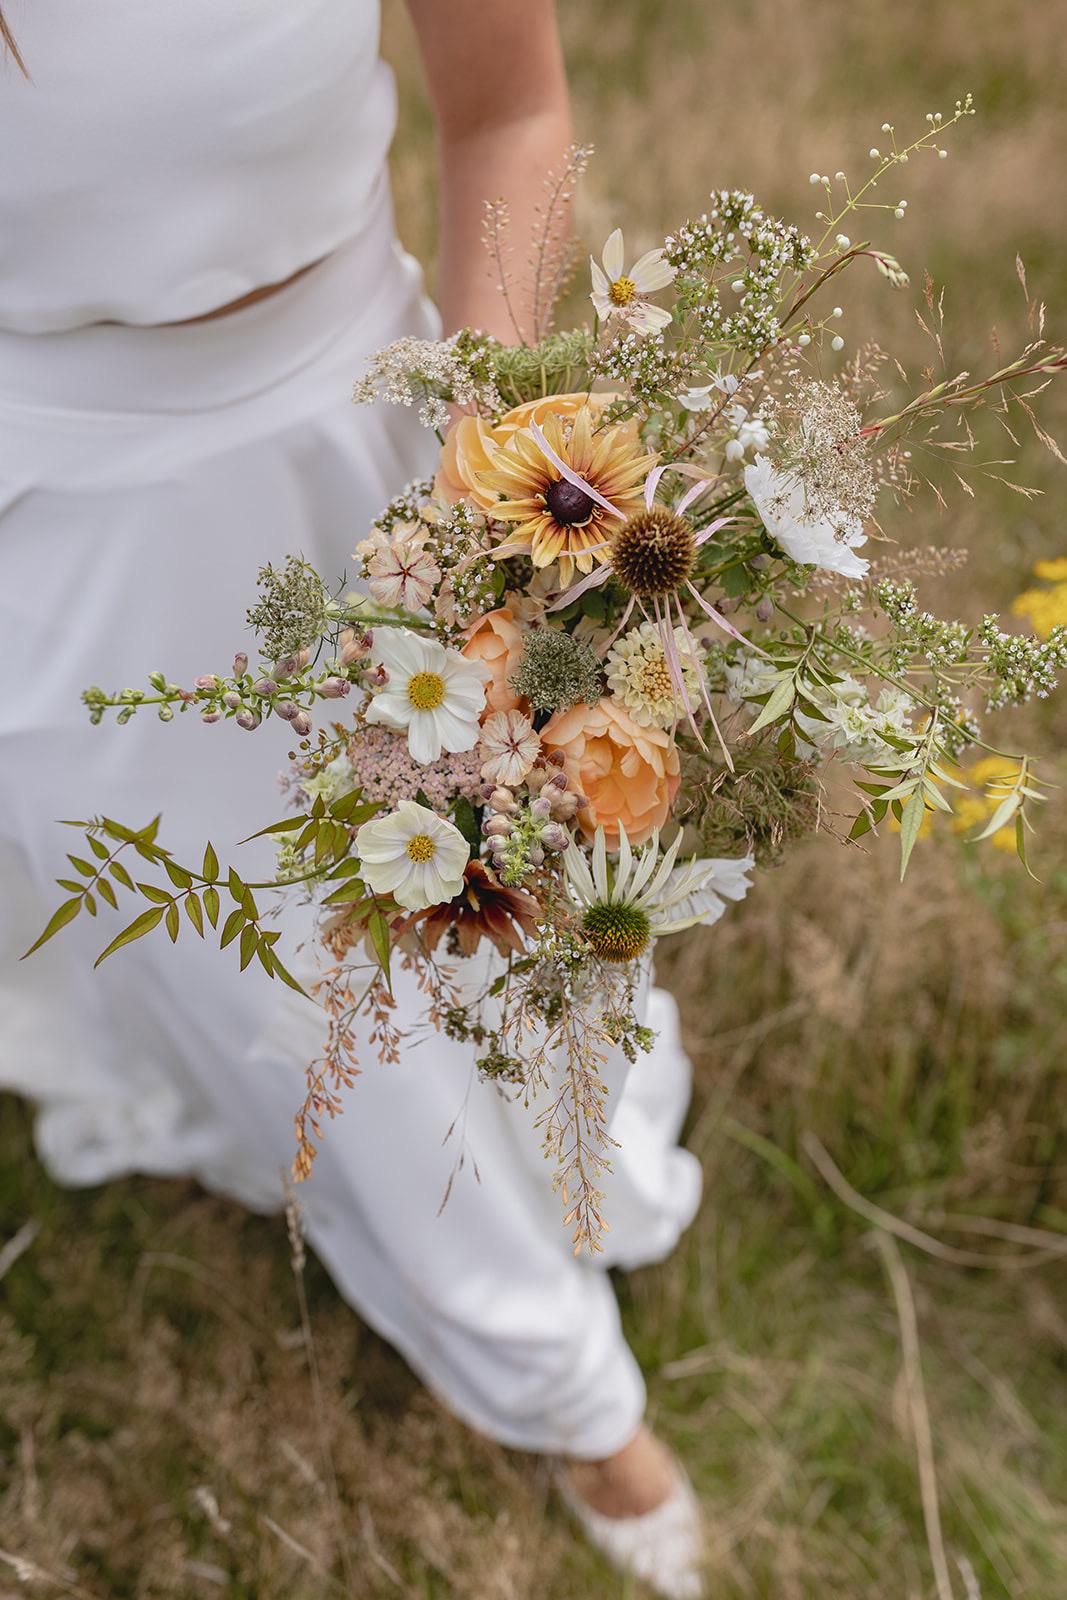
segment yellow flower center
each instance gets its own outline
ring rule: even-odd
[[[434,842],[430,836],[424,833],[420,833],[411,837],[406,846],[406,851],[411,861],[416,864],[422,864],[431,860],[435,852]]]
[[[674,688],[668,666],[664,659],[660,657],[646,660],[641,673],[641,689],[648,698],[653,700],[673,698]]]
[[[635,297],[637,293],[636,283],[630,277],[622,276],[612,282],[609,292],[609,298],[613,304],[620,307],[629,304]]]
[[[424,671],[413,675],[408,681],[407,690],[409,701],[415,709],[422,711],[434,710],[443,703],[445,695],[445,684],[441,676],[432,672]]]

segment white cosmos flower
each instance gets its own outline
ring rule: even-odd
[[[572,839],[563,858],[569,891],[582,912],[582,929],[596,953],[606,960],[634,960],[654,937],[683,930],[699,922],[714,922],[724,913],[727,901],[742,899],[750,886],[747,875],[755,866],[752,856],[739,860],[697,858],[675,865],[682,835],[660,856],[658,831],[641,849],[633,850],[621,823],[618,862],[609,870],[603,827],[597,829],[590,861]]]
[[[370,656],[373,665],[383,667],[388,677],[384,688],[375,692],[365,710],[366,720],[400,731],[407,730],[409,754],[415,762],[425,766],[439,759],[442,749],[452,753],[472,750],[479,740],[479,717],[484,708],[489,671],[483,664],[405,629],[383,627],[376,630]]]
[[[856,548],[866,543],[866,536],[858,520],[842,517],[839,528],[829,516],[813,516],[806,504],[803,484],[794,476],[778,472],[766,457],[759,455],[744,470],[745,486],[769,534],[791,559],[803,565],[811,565],[851,577],[862,577],[868,572],[869,562],[855,553]]]
[[[355,847],[360,860],[363,880],[374,893],[389,894],[405,909],[415,912],[452,899],[461,890],[470,853],[468,842],[453,824],[412,800],[402,800],[395,811],[363,823],[356,832]]]
[[[640,333],[649,334],[661,331],[672,321],[670,310],[647,303],[647,296],[664,288],[674,280],[676,270],[665,261],[662,248],[648,251],[626,272],[622,230],[615,229],[604,244],[602,255],[603,266],[590,257],[592,284],[591,299],[601,322],[619,316]]]

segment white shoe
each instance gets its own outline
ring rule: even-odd
[[[588,1505],[578,1494],[565,1468],[557,1470],[556,1487],[565,1503],[588,1539],[619,1571],[633,1574],[666,1600],[702,1600],[705,1590],[701,1573],[704,1548],[702,1520],[699,1504],[687,1477],[679,1465],[676,1486],[670,1497],[649,1513],[628,1517],[608,1517]]]

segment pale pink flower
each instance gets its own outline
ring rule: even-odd
[[[540,739],[528,717],[517,709],[492,713],[482,725],[479,749],[484,758],[480,775],[487,782],[513,787],[522,781],[531,768],[540,751]]]
[[[415,612],[426,606],[442,573],[430,552],[425,548],[422,535],[409,524],[398,524],[389,534],[377,533],[360,545],[358,552],[363,558],[371,596],[380,604]]]

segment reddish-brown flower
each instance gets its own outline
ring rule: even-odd
[[[537,901],[525,891],[504,887],[490,869],[477,860],[471,860],[465,869],[463,887],[452,900],[402,918],[392,923],[392,931],[397,938],[417,927],[425,948],[433,952],[448,929],[454,929],[457,949],[462,956],[472,955],[483,938],[489,939],[501,955],[524,950],[523,934],[533,936],[537,933],[541,913]]]

